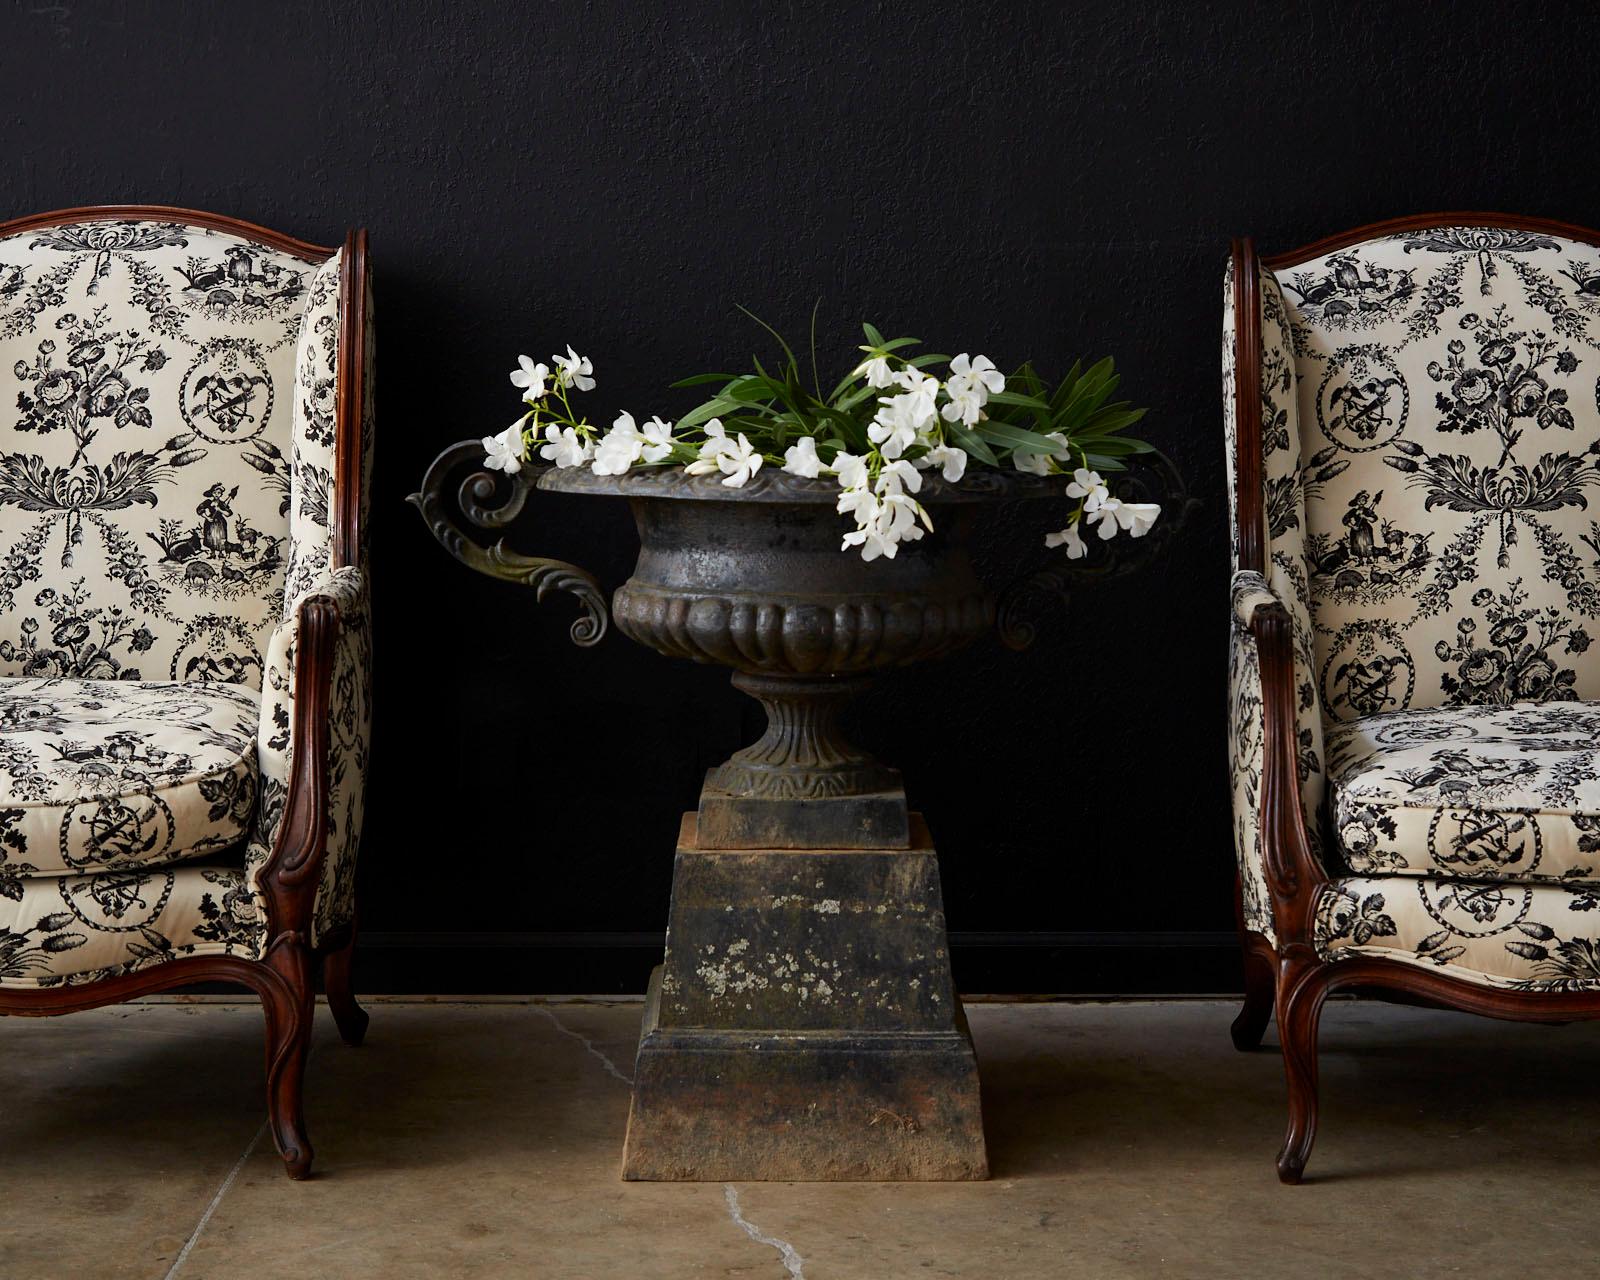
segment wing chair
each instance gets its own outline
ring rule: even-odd
[[[1240,1049],[1255,1048],[1275,1010],[1288,1084],[1289,1120],[1277,1168],[1284,1182],[1299,1182],[1316,1132],[1318,1015],[1329,992],[1346,988],[1509,1019],[1560,1022],[1600,1015],[1600,645],[1600,530],[1591,505],[1600,495],[1600,232],[1538,219],[1479,214],[1438,214],[1381,223],[1259,260],[1249,240],[1235,242],[1224,295],[1224,405],[1234,531],[1229,722],[1240,917],[1248,994],[1232,1033]]]
[[[343,1038],[358,1044],[367,1022],[351,991],[355,862],[367,752],[370,642],[363,529],[371,451],[371,342],[365,232],[352,232],[337,252],[217,215],[161,207],[71,209],[0,224],[0,518],[0,1013],[64,1014],[200,981],[243,985],[264,1003],[269,1124],[290,1177],[305,1177],[312,1161],[300,1102],[318,967]]]

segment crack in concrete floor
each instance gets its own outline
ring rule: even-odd
[[[777,1250],[790,1280],[804,1280],[804,1260],[789,1242],[765,1233],[757,1226],[746,1219],[742,1214],[738,1192],[734,1185],[728,1183],[724,1188],[724,1197],[731,1219],[751,1240]]]

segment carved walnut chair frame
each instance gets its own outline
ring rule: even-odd
[[[259,882],[266,903],[265,946],[260,959],[224,955],[183,957],[104,981],[29,990],[0,988],[0,1014],[52,1016],[121,1002],[202,982],[243,986],[260,998],[265,1016],[267,1093],[270,1129],[290,1178],[308,1177],[314,1153],[305,1131],[302,1084],[314,1017],[316,972],[320,967],[327,999],[343,1041],[355,1047],[362,1042],[369,1018],[353,996],[352,963],[356,931],[354,922],[312,946],[312,919],[327,844],[329,721],[331,682],[341,617],[332,600],[312,595],[301,603],[294,676],[296,693],[291,730],[293,761],[281,827]],[[368,267],[366,230],[349,231],[343,247],[336,403],[336,459],[332,517],[332,567],[359,565],[361,538],[362,431]],[[83,206],[0,223],[0,237],[63,224],[120,220],[167,220],[208,227],[270,246],[311,263],[325,263],[336,252],[244,221],[205,212],[162,206]]]
[[[1304,812],[1298,772],[1292,618],[1285,606],[1277,602],[1255,609],[1250,626],[1258,648],[1264,719],[1264,763],[1260,800],[1261,853],[1278,946],[1243,925],[1242,888],[1238,902],[1246,988],[1244,1006],[1230,1028],[1235,1046],[1243,1052],[1258,1049],[1270,1018],[1276,1016],[1288,1088],[1288,1122],[1276,1169],[1283,1183],[1299,1184],[1315,1138],[1318,1116],[1318,1028],[1327,996],[1341,989],[1400,1003],[1463,1011],[1501,1019],[1555,1024],[1600,1017],[1600,991],[1548,992],[1496,988],[1389,959],[1365,956],[1329,962],[1317,953],[1313,926],[1320,892],[1331,877],[1313,852],[1306,824],[1324,817]],[[1552,220],[1495,213],[1443,212],[1372,223],[1280,254],[1258,257],[1251,238],[1232,241],[1235,334],[1236,492],[1238,569],[1267,573],[1263,476],[1259,269],[1289,267],[1377,237],[1434,227],[1455,225],[1526,230],[1600,246],[1600,231]]]

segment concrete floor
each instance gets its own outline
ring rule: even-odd
[[[1335,1003],[1324,1017],[1323,1128],[1304,1187],[1282,1188],[1273,1175],[1284,1093],[1276,1053],[1236,1054],[1226,1037],[1233,1006],[1225,1003],[975,1004],[970,1014],[983,1066],[992,1182],[960,1185],[624,1184],[616,1179],[638,1003],[376,1003],[367,1047],[346,1050],[321,1010],[307,1106],[320,1177],[291,1185],[261,1130],[260,1017],[254,1006],[153,1002],[47,1020],[0,1022],[0,1278],[91,1278],[416,1277],[750,1277],[754,1280],[892,1280],[899,1277],[1375,1277],[1600,1275],[1600,1025],[1539,1028],[1384,1006]]]

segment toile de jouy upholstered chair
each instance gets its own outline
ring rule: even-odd
[[[1354,989],[1505,1018],[1553,1022],[1600,1016],[1600,644],[1600,406],[1600,232],[1530,218],[1445,213],[1378,224],[1261,260],[1248,240],[1235,243],[1225,291],[1224,403],[1235,526],[1229,728],[1247,1000],[1233,1028],[1238,1047],[1254,1049],[1275,1009],[1288,1082],[1290,1119],[1277,1170],[1286,1183],[1300,1180],[1316,1130],[1318,1013],[1331,990]]]
[[[240,984],[260,995],[266,1016],[269,1119],[291,1178],[310,1170],[300,1097],[319,963],[341,1034],[358,1044],[367,1019],[353,999],[354,879],[367,751],[370,643],[362,527],[371,452],[371,357],[365,232],[353,232],[336,252],[216,215],[160,207],[75,209],[0,224],[0,1012],[41,1015],[73,1011],[200,981]]]

